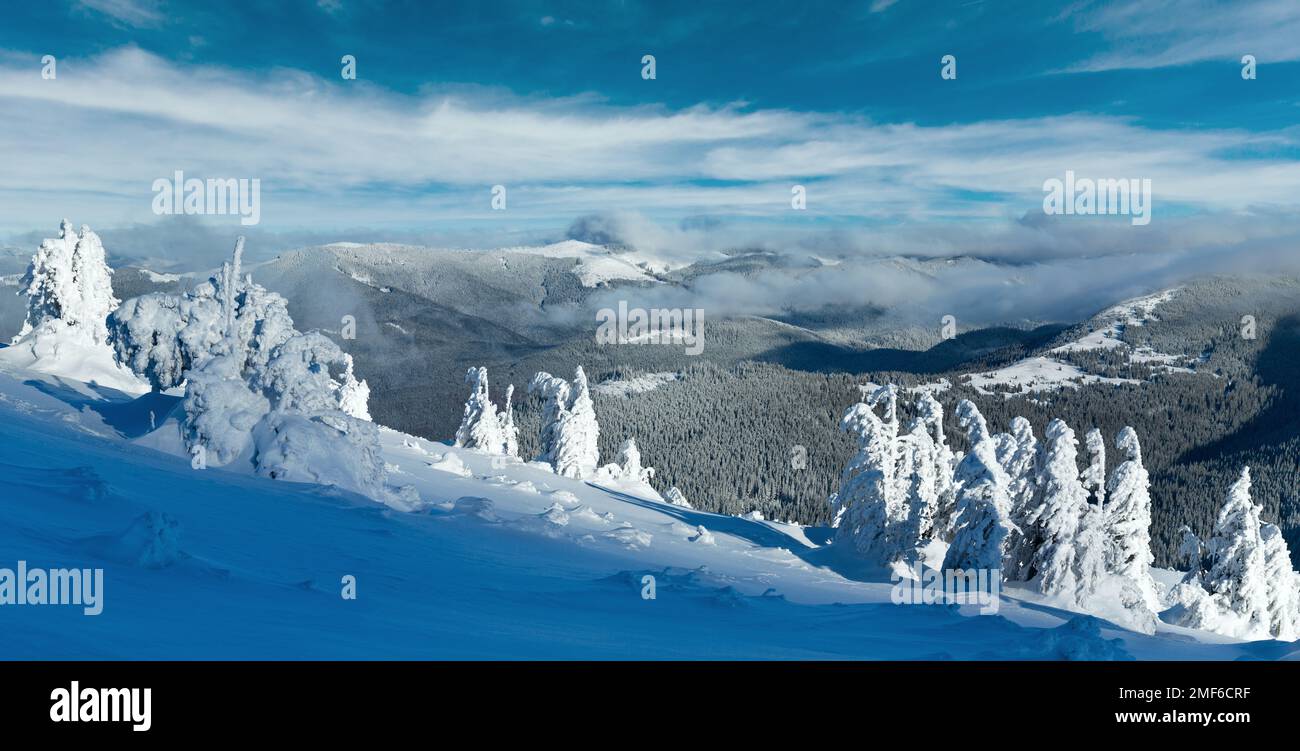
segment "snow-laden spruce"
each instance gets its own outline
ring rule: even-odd
[[[1077,466],[1077,441],[1074,431],[1063,421],[1055,419],[1047,426],[1046,437],[1048,443],[1042,475],[1042,506],[1031,520],[1041,531],[1041,539],[1035,552],[1034,568],[1037,588],[1045,594],[1057,596],[1077,605],[1081,589],[1092,582],[1080,582],[1077,544],[1087,507],[1087,493],[1082,484]]]
[[[1105,442],[1100,429],[1092,428],[1085,435],[1085,444],[1089,458],[1089,463],[1083,472],[1081,478],[1084,487],[1089,494],[1089,502],[1099,507],[1104,507],[1106,500],[1106,453]]]
[[[495,406],[490,399],[488,373],[485,367],[470,367],[467,372],[465,382],[471,384],[471,393],[465,404],[462,421],[455,434],[454,443],[456,447],[476,449],[491,454],[505,454],[505,441],[502,431],[501,419],[497,414]]]
[[[1168,613],[1169,620],[1180,625],[1203,629],[1243,639],[1269,639],[1296,640],[1300,615],[1297,611],[1300,584],[1291,565],[1289,551],[1277,526],[1261,521],[1262,509],[1250,497],[1251,473],[1247,466],[1230,489],[1216,519],[1213,535],[1205,546],[1206,568],[1197,570],[1177,586],[1171,596],[1175,606]]]
[[[105,251],[99,236],[83,225],[79,233],[73,230],[72,224],[66,219],[61,223],[59,238],[43,240],[21,281],[20,294],[26,295],[28,300],[26,317],[20,333],[14,339],[15,344],[40,329],[53,331],[69,330],[82,332],[93,341],[102,344],[108,339],[104,321],[120,302],[114,298],[111,283],[111,270],[107,265]]]
[[[179,426],[186,450],[198,459],[196,466],[221,466],[247,460],[258,474],[274,478],[336,485],[375,498],[409,506],[419,501],[410,487],[394,490],[387,485],[387,471],[379,449],[378,428],[367,419],[367,385],[352,374],[352,359],[332,341],[318,332],[297,332],[282,297],[254,283],[241,269],[243,238],[238,239],[233,256],[215,276],[185,294],[154,293],[128,300],[107,318],[108,340],[117,359],[160,391],[185,385]]]
[[[1116,437],[1116,445],[1126,458],[1112,473],[1106,485],[1107,561],[1107,569],[1132,581],[1141,594],[1144,602],[1153,612],[1160,610],[1160,601],[1151,571],[1154,558],[1150,545],[1151,506],[1149,476],[1142,462],[1141,450],[1136,432],[1130,427],[1124,427]]]
[[[1010,481],[997,459],[996,444],[983,429],[983,418],[969,401],[963,401],[958,407],[959,418],[968,428],[968,434],[977,439],[959,463],[953,483],[958,488],[957,505],[953,519],[954,533],[942,566],[946,570],[986,570],[1001,573],[1008,540],[1014,528],[1010,518],[1011,497],[1009,491]]]
[[[617,460],[600,468],[598,478],[605,480],[612,480],[629,483],[649,483],[654,474],[654,467],[643,467],[640,452],[634,438],[628,437],[621,446]]]
[[[1007,559],[1003,568],[1009,581],[1026,581],[1032,578],[1034,553],[1039,543],[1038,528],[1033,521],[1039,513],[1040,472],[1041,450],[1028,419],[1016,416],[1011,422],[1011,451],[1003,458],[1002,467],[1008,478],[1008,491],[1011,501],[1010,520],[1012,529],[1007,546]]]
[[[664,500],[671,505],[689,509],[694,508],[681,490],[675,486],[671,486],[664,494]]]
[[[956,504],[956,490],[953,480],[957,459],[947,442],[943,427],[944,419],[944,409],[940,402],[927,391],[922,391],[916,403],[916,416],[929,427],[934,447],[934,470],[936,481],[936,506],[932,523],[930,537],[934,539],[948,539],[952,515]]]
[[[937,450],[928,425],[923,418],[918,417],[912,421],[906,434],[900,438],[900,483],[905,483],[906,517],[902,532],[904,539],[914,541],[917,548],[936,537],[935,520],[939,512],[940,498]]]
[[[568,477],[583,479],[593,477],[599,466],[599,427],[588,382],[582,366],[575,368],[574,380],[570,383],[544,372],[537,373],[529,384],[529,393],[539,393],[546,401],[542,416],[541,451],[536,460],[551,464],[556,473]]]
[[[112,270],[107,264],[105,250],[99,237],[84,225],[78,233],[67,219],[61,223],[59,237],[42,241],[21,280],[18,294],[26,296],[26,314],[20,331],[9,347],[0,351],[0,366],[44,373],[91,384],[110,387],[129,393],[142,393],[148,388],[128,370],[117,364],[107,343],[106,317],[119,305],[112,292],[111,280]]]
[[[850,547],[863,557],[878,565],[886,565],[904,558],[906,553],[893,531],[898,521],[906,518],[905,498],[895,478],[898,468],[896,398],[894,390],[883,387],[872,394],[868,402],[852,405],[842,417],[839,427],[857,438],[858,451],[842,472],[839,491],[830,499],[835,513],[836,544]],[[886,407],[885,420],[876,414],[874,404],[884,403]]]

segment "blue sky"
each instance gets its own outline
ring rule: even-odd
[[[1041,217],[1042,183],[1069,170],[1101,177],[1153,179],[1160,227],[1123,230],[1130,243],[1175,242],[1173,223],[1204,216],[1256,239],[1292,213],[1300,193],[1300,5],[1293,2],[1146,2],[1141,4],[871,0],[856,3],[532,2],[439,3],[370,1],[185,3],[148,0],[57,0],[11,7],[0,33],[0,109],[10,124],[0,136],[9,167],[0,177],[0,233],[16,236],[54,226],[62,215],[106,228],[179,223],[151,213],[152,181],[180,169],[194,177],[248,177],[262,180],[262,231],[369,239],[407,234],[472,245],[552,237],[581,217],[601,217],[634,239],[686,247],[715,243],[718,228],[754,244],[816,231],[849,248],[907,251],[909,242],[963,253],[952,226],[975,227],[974,245],[1016,244],[1010,236]],[[509,188],[509,210],[491,212],[488,189],[499,183]],[[807,186],[808,211],[790,212],[790,188]],[[940,79],[940,57],[956,55],[958,80]],[[58,57],[58,79],[40,79],[40,57]],[[341,80],[339,58],[357,57],[357,81]],[[1258,79],[1242,80],[1240,57],[1257,56]],[[641,80],[643,54],[656,55],[657,79]]]

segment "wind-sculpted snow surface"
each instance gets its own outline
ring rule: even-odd
[[[964,607],[891,604],[889,579],[859,575],[830,548],[818,546],[826,531],[706,513],[588,485],[535,464],[495,457],[377,428],[381,459],[429,503],[417,513],[401,513],[353,494],[311,485],[269,482],[238,466],[194,470],[188,458],[150,451],[104,431],[96,416],[12,378],[0,376],[0,548],[16,558],[104,568],[103,612],[91,618],[53,607],[5,607],[0,658],[246,658],[897,659],[1233,659],[1260,654],[1256,646],[1203,640],[1200,632],[1164,625],[1150,637],[1044,605],[1032,590],[1009,583],[997,616]],[[455,457],[464,473],[443,472],[429,463]],[[357,600],[341,598],[342,577],[355,577]],[[153,403],[121,396],[117,409],[148,409]]]

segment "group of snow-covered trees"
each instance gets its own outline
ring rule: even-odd
[[[529,394],[538,394],[544,402],[539,453],[535,460],[550,465],[556,473],[566,477],[648,484],[655,470],[642,466],[641,455],[634,438],[629,438],[622,444],[616,462],[600,466],[598,443],[600,430],[588,381],[583,368],[579,365],[571,382],[544,372],[536,373],[528,387]],[[518,457],[518,431],[513,414],[513,384],[507,387],[504,405],[499,413],[491,400],[486,367],[469,368],[465,381],[471,384],[471,392],[465,404],[463,417],[455,437],[455,446],[475,449],[489,454]]]
[[[296,331],[284,298],[258,285],[241,272],[242,238],[238,239],[232,259],[212,278],[184,294],[152,293],[128,300],[107,317],[107,337],[117,359],[159,391],[184,386],[182,436],[187,450],[207,464],[221,466],[246,456],[261,474],[269,477],[338,485],[375,498],[413,502],[414,488],[394,490],[386,486],[387,471],[380,451],[378,431],[367,412],[368,386],[354,377],[352,358],[322,333]]]
[[[1300,576],[1293,570],[1289,550],[1279,527],[1261,520],[1262,508],[1253,502],[1250,493],[1251,480],[1249,468],[1244,468],[1238,480],[1232,485],[1218,514],[1210,540],[1204,546],[1188,530],[1184,549],[1191,564],[1188,573],[1170,595],[1172,609],[1168,619],[1177,624],[1217,632],[1244,639],[1275,639],[1293,641],[1300,637]]]
[[[465,405],[464,416],[455,436],[456,447],[474,448],[486,453],[514,457],[518,457],[518,429],[515,425],[512,406],[514,386],[508,385],[504,407],[499,415],[490,398],[487,368],[477,367],[468,369],[465,381],[472,386],[470,395]]]
[[[964,399],[957,406],[957,423],[965,431],[966,452],[956,454],[945,442],[942,407],[930,393],[921,392],[906,426],[899,417],[898,390],[892,385],[875,388],[864,402],[853,405],[844,414],[840,426],[857,438],[858,451],[842,472],[840,490],[830,498],[835,515],[836,544],[847,546],[879,566],[925,559],[932,543],[946,543],[941,569],[998,569],[1004,580],[1021,582],[1071,608],[1105,613],[1139,630],[1152,631],[1163,604],[1151,572],[1149,480],[1135,430],[1124,427],[1114,441],[1123,461],[1106,476],[1106,441],[1095,428],[1085,436],[1086,470],[1079,472],[1077,435],[1063,420],[1051,420],[1041,443],[1024,417],[1012,419],[1009,432],[993,434],[975,404]],[[1206,555],[1179,590],[1183,623],[1219,631],[1295,639],[1297,623],[1297,583],[1280,530],[1259,520],[1260,509],[1250,501],[1245,473],[1225,505]]]

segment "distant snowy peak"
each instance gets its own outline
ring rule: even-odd
[[[498,253],[515,253],[540,255],[553,258],[576,258],[577,262],[574,273],[585,287],[593,287],[613,281],[658,282],[654,274],[668,271],[672,267],[657,259],[653,259],[633,251],[615,251],[607,247],[577,240],[566,240],[541,246],[523,246],[498,249]]]

